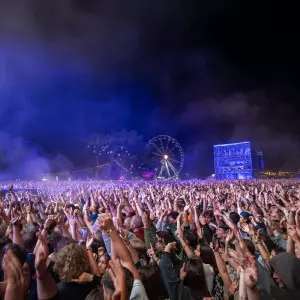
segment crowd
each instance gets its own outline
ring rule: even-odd
[[[120,299],[160,300],[229,299],[300,299],[300,182],[295,180],[212,181],[154,182],[103,182],[99,181],[79,182],[18,182],[16,186],[0,184],[1,193],[0,206],[0,249],[2,263],[0,270],[0,298],[7,300],[40,299],[77,299],[81,300]]]

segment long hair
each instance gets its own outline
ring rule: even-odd
[[[210,297],[210,294],[207,287],[205,275],[202,261],[198,259],[191,259],[186,261],[184,271],[185,269],[186,275],[183,281],[184,286],[188,287],[193,295],[194,297],[198,298],[199,296],[206,297]]]
[[[149,299],[157,300],[164,299],[168,298],[168,294],[163,283],[159,268],[156,265],[154,266],[147,265],[142,267],[138,270],[142,280],[144,286],[148,297],[149,297]]]
[[[208,244],[203,244],[201,245],[200,246],[200,257],[203,262],[203,263],[208,264],[212,266],[215,274],[218,274],[219,272],[219,270],[217,266],[214,254],[212,250]]]

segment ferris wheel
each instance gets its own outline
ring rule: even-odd
[[[153,138],[147,143],[146,148],[146,153],[148,157],[148,161],[147,165],[151,171],[155,172],[158,179],[178,179],[180,171],[182,170],[184,162],[184,154],[183,150],[181,146],[176,139],[166,135],[160,135]]]

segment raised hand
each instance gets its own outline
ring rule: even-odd
[[[242,223],[241,225],[241,229],[245,232],[251,236],[255,236],[254,235],[253,225],[252,227],[251,225],[246,223]]]
[[[189,204],[184,207],[184,212],[186,212],[190,209],[191,205],[192,204]]]
[[[6,230],[5,236],[8,237],[12,234],[12,227],[13,226],[9,225]]]
[[[157,261],[157,257],[155,253],[154,249],[151,243],[150,244],[150,249],[147,250],[147,255],[155,261]]]
[[[170,244],[169,242],[165,248],[165,252],[171,253],[172,252],[176,250],[176,242],[171,242]]]
[[[62,214],[57,214],[56,218],[55,216],[55,221],[58,225],[62,225],[64,222],[64,218],[66,217]]]
[[[119,259],[112,258],[109,263],[110,268],[109,270],[109,274],[114,284],[115,290],[113,295],[113,299],[126,299],[126,292],[127,294],[126,287],[126,277],[125,272],[121,264]]]
[[[219,241],[220,240],[216,239],[214,244],[212,243],[210,243],[210,245],[211,249],[215,252],[218,252],[220,247],[219,242]]]
[[[5,300],[14,299],[23,299],[23,298],[27,291],[25,291],[26,282],[23,274],[23,270],[21,265],[17,257],[10,251],[9,250],[5,257],[4,266],[5,272],[7,276],[7,285],[5,295]]]
[[[113,221],[110,214],[106,213],[102,214],[100,214],[98,218],[98,223],[101,228],[106,231],[107,231],[111,230],[115,228],[113,222]]]
[[[239,265],[243,267],[246,266],[247,266],[248,262],[246,257],[243,255],[232,249],[229,249],[229,254]]]
[[[125,206],[125,204],[124,203],[120,203],[117,208],[119,210],[123,210]]]
[[[128,244],[129,243],[128,234],[127,230],[125,228],[121,228],[120,231],[121,236],[125,244]]]
[[[56,217],[58,216],[53,215],[49,215],[45,223],[45,226],[43,226],[47,229],[49,229],[51,225],[55,224],[56,222]]]
[[[75,230],[75,229],[77,225],[76,221],[74,217],[73,217],[68,220],[69,222],[70,228],[74,230]]]
[[[88,273],[82,273],[79,277],[78,279],[72,279],[72,282],[79,283],[81,284],[88,283],[93,281],[93,275]]]
[[[88,238],[86,242],[86,247],[87,249],[91,249],[94,239],[94,237],[92,236]]]
[[[150,220],[149,216],[147,212],[143,212],[142,217],[142,221],[145,228],[148,228],[150,225]]]
[[[225,241],[226,244],[230,244],[234,238],[234,234],[232,230],[228,230],[227,235]]]
[[[220,211],[219,210],[215,210],[214,213],[215,216],[217,216],[221,217],[222,215]]]
[[[19,216],[14,218],[11,220],[11,225],[14,226],[20,226],[21,225],[22,217],[23,216]]]
[[[72,215],[72,213],[71,208],[66,208],[63,210],[67,218],[70,219]]]
[[[46,236],[41,235],[39,236],[40,244],[40,245],[37,251],[35,259],[35,267],[39,273],[40,268],[41,269],[47,268],[46,267],[46,263],[49,253],[49,249],[48,247],[49,241]]]
[[[251,264],[251,266],[247,267],[244,271],[244,279],[245,285],[251,289],[255,288],[258,282],[258,274],[257,269],[256,262],[254,259]]]
[[[295,243],[299,243],[300,241],[300,239],[298,235],[296,230],[296,226],[292,225],[288,225],[287,228],[288,235],[291,236],[291,237]]]
[[[257,224],[253,216],[249,216],[249,219],[254,226],[258,225]]]

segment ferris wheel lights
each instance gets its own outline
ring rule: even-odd
[[[149,161],[150,167],[154,167],[157,174],[157,179],[163,179],[167,180],[172,179],[177,179],[181,170],[182,170],[184,161],[184,155],[183,150],[181,146],[176,139],[166,135],[160,135],[153,138],[148,142],[149,148],[146,153],[149,157]]]

